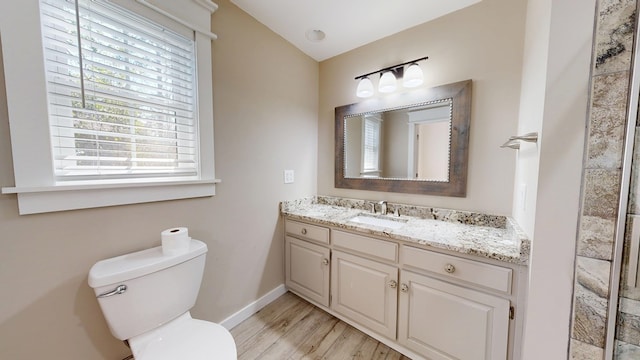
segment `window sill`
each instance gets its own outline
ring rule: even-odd
[[[91,208],[131,204],[212,196],[215,195],[215,184],[222,182],[218,178],[209,180],[174,181],[156,182],[144,182],[121,184],[115,183],[93,184],[69,184],[39,187],[8,187],[2,188],[2,194],[17,194],[20,215]]]

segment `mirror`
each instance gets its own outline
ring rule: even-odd
[[[335,108],[335,147],[335,186],[340,188],[465,197],[466,187],[471,99],[471,79],[441,86],[339,107]]]
[[[381,112],[344,116],[345,155],[344,176],[348,178],[414,179],[432,181],[449,181],[449,164],[451,128],[451,98],[441,101]]]

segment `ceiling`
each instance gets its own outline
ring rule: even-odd
[[[230,0],[236,5],[317,61],[321,61],[369,43],[476,3],[481,0],[268,0]],[[321,30],[327,36],[321,41],[310,41],[304,34],[310,31],[317,35],[313,30]]]

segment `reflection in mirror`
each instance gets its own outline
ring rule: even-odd
[[[387,111],[355,115],[345,117],[345,178],[370,178],[413,179],[448,182],[449,178],[449,171],[452,99],[446,99],[441,101]]]
[[[459,82],[398,95],[369,100],[335,108],[335,187],[340,188],[464,197],[466,193],[469,132],[471,108],[471,80]]]

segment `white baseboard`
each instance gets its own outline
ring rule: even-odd
[[[279,297],[287,292],[284,284],[281,284],[263,296],[246,306],[242,309],[223,320],[220,324],[224,327],[229,330],[233,328],[248,318]]]

